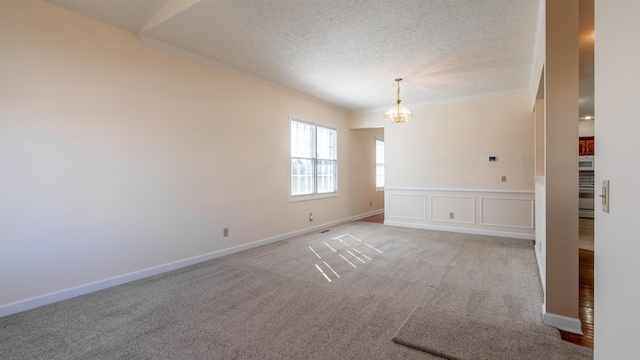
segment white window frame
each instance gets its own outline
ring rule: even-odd
[[[290,202],[327,198],[339,196],[339,145],[339,133],[338,129],[303,120],[297,117],[289,116],[289,167],[288,173],[289,181],[288,198]],[[297,122],[312,126],[315,128],[314,133],[315,137],[312,141],[313,153],[312,157],[314,161],[314,173],[313,182],[314,193],[302,195],[292,195],[292,162],[293,156],[291,127],[292,129],[292,122]],[[317,162],[318,164],[317,148],[318,128],[322,128],[332,130],[336,132],[335,157],[336,157],[335,162],[335,192],[318,193],[318,181]]]
[[[386,181],[385,170],[385,159],[383,154],[382,162],[380,164],[378,157],[378,142],[382,143],[384,152],[384,140],[382,139],[375,138],[374,147],[374,183],[375,191],[384,191],[384,186],[378,186],[378,165],[382,165],[383,169],[383,176],[384,182]]]

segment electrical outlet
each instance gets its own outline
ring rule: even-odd
[[[229,228],[224,228],[223,231],[223,237],[228,237],[229,235]]]
[[[313,219],[313,213],[310,213],[309,216],[309,221],[313,221],[314,217]]]
[[[372,201],[370,201],[370,206],[372,206]]]
[[[501,175],[501,182],[507,182],[507,178],[504,174],[502,177]]]
[[[450,212],[449,214],[449,218],[452,219],[454,219],[454,212]]]

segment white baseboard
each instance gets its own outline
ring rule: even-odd
[[[314,226],[245,244],[165,264],[122,275],[101,280],[18,301],[0,306],[0,317],[6,316],[86,294],[159,274],[239,252],[319,230],[367,217],[383,213],[385,209],[382,209],[327,223]]]
[[[385,221],[384,225],[406,227],[423,229],[443,231],[465,233],[471,234],[504,237],[528,240],[535,240],[535,234],[527,234],[511,232],[495,231],[473,228],[469,228],[423,224],[419,224],[394,221]]]
[[[581,329],[581,321],[578,319],[550,313],[546,312],[546,307],[544,303],[542,306],[543,322],[544,324],[555,327],[561,330],[580,335],[584,335]]]
[[[384,214],[384,209],[379,209],[381,210],[377,210],[373,211],[363,214],[357,216],[351,217],[349,221],[353,221],[376,215],[383,214]]]

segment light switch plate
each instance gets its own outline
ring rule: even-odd
[[[608,213],[609,213],[610,197],[609,180],[603,180],[602,183],[602,192],[600,196],[602,200],[602,211]]]

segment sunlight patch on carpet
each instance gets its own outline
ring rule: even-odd
[[[365,265],[373,261],[374,254],[367,255],[365,251],[373,250],[380,254],[384,253],[362,240],[348,233],[321,242],[332,252],[328,252],[324,247],[316,248],[308,246],[310,250],[317,258],[322,260],[326,269],[323,269],[319,264],[314,264],[317,270],[330,282],[332,282],[330,274],[334,274],[336,278],[340,278],[338,272],[324,259],[326,258],[336,266],[336,263],[345,263],[355,269],[358,269],[357,263]],[[343,260],[335,258],[336,255]],[[362,248],[364,245],[368,248]],[[360,251],[357,247],[361,247]]]

